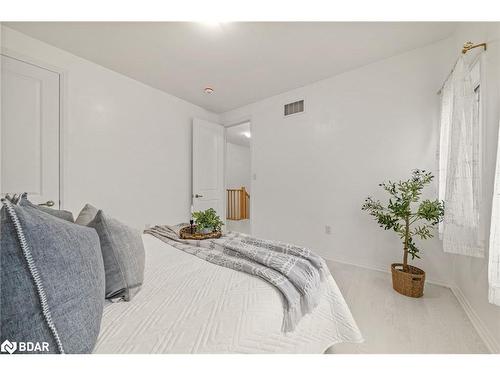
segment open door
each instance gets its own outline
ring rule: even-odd
[[[193,173],[192,180],[192,203],[194,211],[205,210],[209,208],[214,208],[223,221],[225,217],[224,212],[224,127],[218,124],[203,120],[197,119],[193,119],[193,130],[192,169]]]

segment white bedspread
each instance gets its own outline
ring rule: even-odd
[[[143,235],[146,252],[146,267],[144,285],[132,301],[109,304],[105,309],[99,338],[94,353],[322,353],[332,345],[341,342],[362,342],[362,337],[334,280],[330,276],[323,300],[313,313],[305,316],[293,332],[285,333],[281,331],[283,316],[283,304],[280,293],[273,287],[257,277],[212,264],[176,249],[149,235]]]

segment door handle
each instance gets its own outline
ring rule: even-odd
[[[195,198],[199,198],[203,197],[203,195],[197,194],[195,194]]]
[[[44,203],[38,205],[40,206],[44,206],[51,207],[55,205],[54,201],[50,200]]]

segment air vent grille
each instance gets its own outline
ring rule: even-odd
[[[304,100],[300,100],[295,102],[287,104],[284,105],[284,116],[288,116],[290,115],[299,113],[304,112]]]

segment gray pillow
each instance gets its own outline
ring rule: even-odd
[[[104,302],[105,282],[103,261],[97,234],[94,230],[61,220],[29,205],[17,205],[4,201],[1,211],[1,263],[0,276],[1,280],[0,299],[0,342],[7,340],[14,342],[47,342],[49,353],[91,353],[99,334]]]
[[[106,283],[106,298],[119,298],[129,302],[141,288],[144,276],[145,253],[140,231],[133,229],[106,215],[100,210],[89,225],[89,227],[95,228],[99,236],[104,263]]]
[[[32,203],[24,196],[22,196],[20,200],[20,205],[29,205],[51,215],[70,222],[72,223],[74,222],[74,218],[72,212],[64,210],[60,210],[54,209],[47,207],[36,205]]]
[[[87,226],[95,217],[97,215],[98,209],[91,205],[87,203],[80,212],[75,222],[77,224]]]

